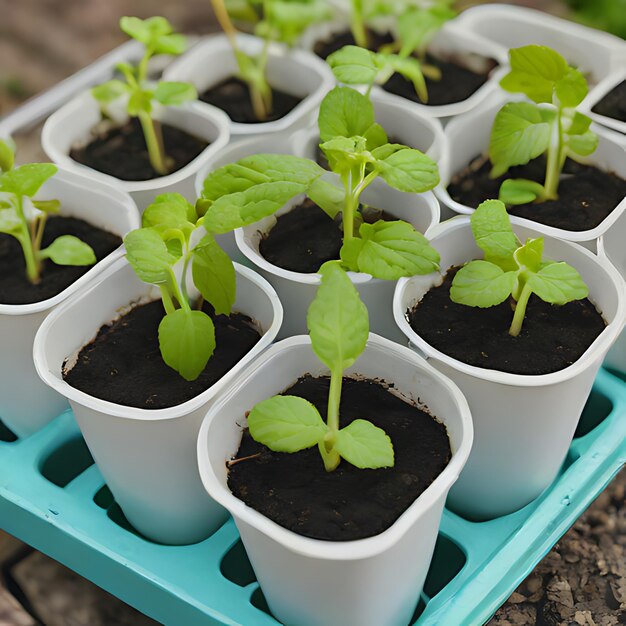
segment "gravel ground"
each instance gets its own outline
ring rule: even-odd
[[[115,27],[121,15],[130,14],[145,17],[156,13],[165,15],[181,30],[188,32],[209,32],[214,26],[208,0],[132,0],[0,0],[0,115],[5,114],[24,100],[83,67],[125,39]],[[607,489],[521,585],[491,621],[489,626],[614,626],[626,623],[626,470],[622,472]],[[155,623],[62,566],[0,532],[0,605],[0,626],[147,626]],[[24,158],[40,158],[35,133],[19,144]],[[557,0],[520,2],[562,14],[562,6]]]

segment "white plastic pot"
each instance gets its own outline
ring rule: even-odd
[[[474,7],[462,12],[454,22],[460,27],[508,48],[513,48],[531,44],[537,44],[551,47],[565,57],[569,63],[587,74],[593,83],[600,81],[619,65],[626,50],[626,43],[616,36],[526,7],[501,4],[490,4]]]
[[[626,318],[626,295],[623,282],[611,264],[580,246],[559,239],[545,238],[545,257],[566,261],[578,270],[589,287],[589,297],[609,324],[578,361],[563,370],[549,374],[533,376],[512,374],[468,365],[446,355],[425,342],[409,325],[406,313],[415,306],[429,289],[442,281],[439,273],[399,280],[394,299],[394,313],[397,324],[419,352],[426,356],[430,363],[456,383],[468,399],[475,427],[475,442],[468,463],[451,493],[448,505],[470,518],[485,519],[511,513],[532,501],[552,482],[565,458],[594,379],[606,353],[621,331]],[[470,260],[483,257],[474,242],[468,217],[457,217],[433,229],[428,237],[441,255],[441,269],[461,265]],[[522,241],[542,234],[521,225],[513,219],[514,230]]]
[[[407,146],[420,150],[437,162],[440,157],[443,149],[444,137],[443,127],[438,119],[429,117],[416,109],[410,101],[402,98],[387,99],[377,94],[373,94],[371,99],[374,106],[376,122],[382,126],[390,137]],[[316,125],[293,135],[292,143],[292,152],[298,156],[316,160],[318,147],[320,143],[319,132]]]
[[[471,214],[476,209],[453,200],[446,189],[454,176],[466,168],[475,156],[488,153],[489,142],[494,119],[499,110],[511,99],[507,94],[500,93],[490,98],[481,109],[470,112],[451,121],[444,131],[445,138],[443,154],[439,163],[441,183],[434,191],[441,203],[456,213],[463,214]],[[626,208],[626,199],[623,199],[607,217],[595,228],[584,231],[567,230],[546,225],[524,218],[517,218],[518,222],[545,235],[579,243],[595,252],[597,238],[608,230]],[[626,179],[626,149],[615,140],[613,134],[593,124],[591,129],[599,135],[599,144],[595,152],[582,160],[605,170],[613,172]]]
[[[585,113],[599,124],[623,134],[626,134],[626,122],[597,113],[593,111],[594,106],[599,102],[610,92],[617,86],[626,80],[626,43],[624,53],[621,65],[618,69],[605,77],[591,90],[581,105],[581,111]],[[623,138],[625,144],[626,138]]]
[[[93,339],[101,326],[108,323],[135,302],[158,298],[158,289],[141,282],[125,259],[120,259],[102,279],[55,311],[41,327],[35,339],[34,356],[38,374],[47,385],[68,399],[86,442],[107,484],[130,523],[149,539],[168,544],[186,544],[201,540],[218,528],[227,517],[226,512],[206,495],[199,478],[195,452],[195,447],[201,420],[215,397],[231,383],[235,376],[274,340],[282,319],[282,308],[275,293],[263,279],[247,268],[237,266],[237,295],[235,309],[249,315],[257,322],[262,333],[260,341],[216,384],[187,402],[170,408],[151,410],[125,406],[95,398],[67,384],[62,377],[64,362],[76,357],[81,348]]]
[[[262,238],[276,223],[277,217],[288,212],[302,201],[302,197],[298,197],[286,205],[275,214],[251,225],[235,231],[238,248],[257,270],[275,289],[285,310],[285,319],[278,338],[307,333],[306,314],[320,283],[320,276],[316,273],[307,274],[282,269],[268,262],[259,252],[259,245]],[[417,194],[402,193],[385,185],[373,185],[362,194],[362,202],[388,211],[398,219],[407,221],[423,233],[439,221],[439,207],[433,193]],[[368,309],[371,331],[392,340],[403,339],[394,322],[391,306],[395,282],[372,278],[369,274],[348,272],[352,281]]]
[[[626,280],[626,211],[620,217],[613,225],[598,241],[598,252],[599,256],[606,258],[618,271],[621,275],[623,280]],[[626,331],[623,331],[607,355],[604,364],[609,367],[625,374],[626,374]]]
[[[229,120],[230,134],[234,138],[278,132],[305,125],[317,109],[326,93],[335,85],[335,79],[329,67],[319,58],[302,50],[288,48],[279,44],[271,43],[269,49],[269,58],[267,66],[267,79],[272,86],[304,99],[290,112],[279,120],[253,124],[240,123]],[[164,73],[164,80],[192,82],[200,93],[237,73],[238,67],[228,38],[224,34],[205,37],[188,52],[172,63]],[[249,35],[239,34],[237,38],[238,45],[246,54],[259,55],[263,46],[263,39]],[[210,106],[200,102],[200,106]]]
[[[20,305],[0,304],[0,341],[2,345],[0,360],[0,416],[15,434],[22,437],[28,436],[54,418],[68,406],[65,398],[44,385],[36,374],[32,355],[33,341],[38,328],[47,315],[61,303],[92,281],[119,256],[120,252],[115,251],[92,267],[80,278],[56,296],[36,303]],[[61,215],[81,218],[96,226],[123,237],[126,233],[140,226],[139,213],[130,196],[108,185],[60,169],[57,173],[43,185],[35,197],[41,200],[58,199],[61,203]]]
[[[388,530],[373,537],[349,542],[330,542],[303,537],[278,525],[239,500],[228,490],[226,461],[237,452],[245,423],[244,414],[258,402],[282,391],[303,374],[323,375],[328,373],[313,353],[308,336],[293,337],[273,346],[235,382],[229,392],[209,412],[202,425],[198,442],[198,457],[201,476],[208,493],[232,514],[270,609],[281,623],[302,626],[406,626],[418,601],[432,555],[447,492],[461,471],[470,451],[472,440],[472,423],[466,401],[453,383],[430,367],[410,350],[371,334],[364,353],[345,374],[385,380],[393,384],[394,393],[425,407],[446,425],[453,455],[447,467]]]
[[[73,160],[69,155],[73,147],[86,144],[90,140],[92,129],[101,121],[101,112],[99,104],[88,91],[81,94],[56,111],[46,122],[42,130],[41,140],[44,151],[52,161],[71,171],[83,174],[95,180],[115,185],[118,189],[130,193],[141,212],[145,209],[157,194],[179,192],[191,201],[195,201],[194,192],[194,177],[211,156],[219,152],[229,142],[229,120],[223,112],[213,107],[195,102],[179,107],[156,107],[153,112],[154,118],[178,128],[209,142],[204,151],[184,167],[168,175],[145,181],[124,181],[87,167]]]
[[[268,136],[260,136],[243,139],[239,141],[232,142],[210,158],[196,176],[195,183],[195,197],[198,198],[202,195],[204,182],[209,173],[221,167],[252,155],[265,153],[280,154],[292,154],[291,141],[291,133],[287,131],[274,133]],[[246,263],[246,259],[237,247],[234,232],[216,235],[216,239],[220,245],[234,261]]]

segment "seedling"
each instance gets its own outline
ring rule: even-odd
[[[211,0],[214,12],[222,29],[228,38],[233,50],[238,67],[237,77],[248,85],[253,110],[258,120],[265,120],[272,111],[272,89],[267,80],[267,67],[270,42],[281,42],[292,46],[299,37],[311,24],[328,19],[331,14],[329,8],[323,0],[240,0],[236,2],[225,0]],[[238,18],[254,24],[255,33],[263,38],[263,46],[260,54],[256,56],[246,54],[239,46],[237,40],[237,30],[231,21],[231,13]]]
[[[141,228],[130,232],[125,238],[126,256],[138,277],[144,282],[158,286],[161,292],[165,315],[160,323],[158,332],[161,355],[165,363],[188,381],[196,380],[206,366],[216,347],[215,330],[212,318],[201,310],[202,299],[198,300],[196,310],[187,288],[187,274],[191,265],[193,283],[203,298],[213,306],[216,314],[230,314],[235,301],[236,283],[234,266],[226,253],[220,248],[212,234],[206,231],[196,244],[198,236],[193,236],[203,224],[194,207],[179,194],[162,194],[144,211]]]
[[[377,278],[392,280],[405,276],[430,273],[438,268],[439,256],[422,234],[405,221],[379,221],[373,224],[363,223],[359,211],[359,200],[363,191],[379,176],[390,186],[403,192],[421,193],[431,189],[438,183],[439,177],[436,163],[420,152],[399,144],[389,144],[384,129],[375,122],[373,106],[367,97],[349,88],[339,87],[328,93],[321,106],[319,116],[321,147],[343,186],[343,192],[333,184],[321,179],[327,172],[313,161],[288,155],[265,154],[251,156],[212,172],[205,181],[202,200],[197,204],[211,232],[222,233],[251,224],[274,213],[299,194],[306,194],[333,219],[341,218],[343,229],[342,263],[349,270],[368,273]]]
[[[394,466],[394,450],[391,440],[385,432],[367,420],[357,419],[344,428],[339,427],[339,413],[344,370],[350,367],[365,349],[369,331],[369,323],[367,309],[360,299],[357,291],[338,262],[327,262],[320,269],[321,283],[316,296],[308,309],[307,322],[313,351],[331,371],[326,423],[316,407],[306,400],[296,396],[274,396],[255,405],[248,417],[249,432],[256,441],[277,452],[292,453],[318,446],[326,471],[336,470],[342,458],[360,469],[374,469]]]
[[[20,244],[24,255],[27,279],[35,285],[40,281],[43,263],[47,258],[57,265],[72,266],[84,266],[93,265],[97,260],[92,248],[73,235],[63,235],[57,238],[46,248],[41,248],[45,226],[48,216],[60,212],[60,203],[56,200],[34,200],[33,198],[44,183],[58,171],[57,167],[51,163],[29,164],[14,168],[14,145],[9,141],[0,140],[0,231],[16,238]]]
[[[588,297],[588,289],[576,269],[566,263],[543,260],[544,238],[529,239],[522,245],[513,232],[505,206],[500,200],[487,200],[480,205],[470,218],[472,230],[476,243],[485,253],[484,260],[475,260],[468,263],[457,272],[451,286],[450,297],[453,302],[474,307],[487,308],[500,304],[512,296],[514,315],[509,331],[510,335],[516,337],[521,331],[529,298],[533,293],[547,303],[561,305]]]
[[[545,179],[543,184],[525,179],[507,179],[501,184],[498,198],[509,205],[546,201],[558,198],[558,186],[564,163],[568,157],[575,159],[594,153],[598,143],[598,137],[589,129],[591,118],[575,110],[588,93],[587,81],[580,71],[568,65],[564,58],[552,49],[542,46],[530,45],[510,50],[511,71],[501,80],[501,87],[510,92],[524,94],[536,104],[525,102],[514,102],[506,104],[498,113],[495,119],[490,139],[489,156],[493,165],[491,176],[496,178],[506,173],[510,167],[525,164],[542,154],[547,153]]]
[[[134,17],[123,17],[120,21],[121,31],[145,45],[145,54],[136,68],[127,63],[119,63],[116,67],[126,81],[114,79],[92,89],[92,94],[101,104],[106,115],[106,106],[123,97],[127,98],[127,111],[130,116],[139,118],[145,139],[151,165],[158,174],[165,175],[169,173],[171,165],[165,154],[160,123],[152,117],[154,102],[167,106],[176,106],[197,98],[196,88],[189,83],[161,81],[155,85],[148,82],[148,65],[152,57],[159,54],[180,55],[186,48],[186,41],[184,36],[173,32],[172,27],[164,17],[154,17],[144,20]]]

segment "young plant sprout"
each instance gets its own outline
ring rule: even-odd
[[[59,213],[60,203],[56,200],[34,200],[33,198],[44,183],[58,171],[57,167],[51,163],[29,164],[14,168],[14,144],[10,141],[0,140],[0,231],[17,239],[22,249],[25,261],[27,279],[35,285],[40,281],[43,263],[47,258],[57,265],[74,266],[84,266],[93,265],[97,260],[93,250],[89,245],[72,235],[62,235],[57,238],[46,248],[41,248],[44,231],[48,215]]]
[[[248,85],[252,107],[257,119],[265,120],[272,111],[272,89],[267,80],[267,66],[270,43],[274,41],[293,45],[306,28],[314,23],[326,20],[331,16],[330,9],[323,0],[238,0],[234,2],[227,0],[211,0],[215,15],[223,31],[228,38],[233,50],[238,67],[237,77]],[[242,51],[237,41],[237,31],[231,19],[231,15],[254,24],[255,33],[264,39],[261,53],[257,56],[249,55]]]
[[[439,180],[437,164],[419,151],[399,144],[389,144],[384,130],[375,120],[373,107],[368,98],[350,88],[338,87],[329,92],[322,103],[319,115],[321,147],[328,159],[332,171],[337,174],[343,186],[343,191],[321,177],[328,173],[315,162],[294,156],[267,154],[250,156],[212,172],[206,179],[198,209],[205,217],[205,224],[211,232],[222,233],[251,224],[274,213],[299,194],[306,194],[333,219],[341,218],[343,229],[343,243],[340,256],[345,267],[351,271],[368,273],[377,278],[392,280],[417,274],[427,274],[438,269],[439,256],[424,236],[405,221],[378,221],[373,224],[364,224],[359,212],[359,200],[362,192],[379,176],[390,186],[403,192],[422,193],[435,187]]]
[[[344,370],[350,367],[365,349],[369,331],[368,311],[360,299],[356,289],[338,262],[326,262],[320,269],[321,283],[315,298],[308,309],[307,321],[313,351],[330,370],[330,385],[326,423],[316,408],[308,400],[295,396],[274,396],[255,405],[248,417],[250,435],[258,442],[277,452],[292,453],[318,446],[326,471],[334,471],[342,459],[361,469],[374,469],[394,466],[394,450],[391,440],[385,432],[367,420],[357,419],[344,428],[339,428],[341,392]]]
[[[197,93],[192,84],[179,82],[160,82],[155,85],[148,82],[148,65],[151,58],[157,54],[180,55],[186,48],[186,41],[184,36],[173,32],[172,27],[164,17],[152,17],[144,20],[134,17],[123,17],[120,21],[120,27],[122,31],[145,46],[145,53],[138,65],[134,67],[127,63],[120,63],[116,67],[126,81],[114,79],[92,89],[92,94],[102,105],[106,114],[106,106],[124,96],[127,100],[127,111],[130,116],[139,118],[145,139],[151,165],[158,174],[165,175],[169,173],[171,166],[164,150],[160,123],[152,117],[154,102],[167,106],[176,106],[197,98]]]
[[[216,346],[214,323],[210,317],[201,310],[202,298],[213,306],[216,314],[230,314],[235,300],[236,280],[234,267],[229,257],[219,246],[211,234],[207,231],[194,246],[191,238],[203,224],[203,219],[199,218],[194,207],[179,194],[161,194],[143,213],[142,228],[130,232],[124,239],[127,259],[140,279],[149,284],[157,285],[160,289],[165,313],[158,330],[160,350],[164,362],[188,381],[196,380],[204,369]],[[194,284],[201,296],[195,307],[187,288],[187,276],[190,265]]]
[[[514,312],[509,334],[515,337],[519,335],[524,320],[529,299],[533,293],[547,303],[561,305],[588,297],[588,289],[576,269],[564,262],[556,262],[543,259],[544,238],[529,239],[522,245],[513,232],[505,206],[500,200],[487,200],[480,205],[470,218],[472,231],[477,245],[484,251],[484,260],[474,260],[462,267],[455,276],[450,291],[450,299],[456,303],[474,307],[487,308],[500,304],[512,296]]]
[[[501,80],[501,87],[510,92],[524,94],[535,103],[521,102],[508,103],[499,111],[495,119],[490,139],[489,156],[493,165],[491,176],[495,178],[505,174],[511,166],[525,164],[542,154],[547,153],[545,180],[543,184],[525,179],[507,179],[502,183],[499,193],[500,200],[510,205],[524,204],[535,201],[539,202],[557,198],[560,176],[567,157],[574,159],[593,153],[598,143],[598,137],[589,129],[591,118],[575,110],[589,92],[586,79],[580,71],[568,65],[564,58],[552,49],[536,45],[529,45],[510,50],[511,71]]]

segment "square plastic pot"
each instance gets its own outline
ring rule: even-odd
[[[227,462],[237,451],[245,423],[244,414],[258,402],[282,391],[303,374],[328,375],[327,371],[313,353],[308,336],[292,337],[273,346],[250,368],[235,380],[231,388],[209,412],[203,422],[198,441],[198,459],[202,481],[209,494],[232,514],[270,609],[281,623],[302,626],[406,626],[418,601],[432,555],[447,493],[462,469],[470,451],[472,440],[472,422],[467,404],[457,387],[409,349],[371,334],[365,351],[345,374],[380,379],[393,384],[394,393],[423,406],[446,425],[453,455],[447,467],[388,530],[373,537],[349,542],[330,542],[303,537],[278,525],[232,495],[227,485]]]
[[[120,251],[115,251],[92,267],[74,283],[52,298],[38,302],[20,305],[0,304],[0,340],[2,344],[0,359],[0,417],[17,436],[24,437],[30,435],[55,417],[67,407],[66,399],[42,383],[36,373],[32,354],[34,337],[41,323],[59,304],[78,292],[101,274],[119,255]],[[61,202],[61,215],[82,218],[93,225],[123,237],[126,233],[140,226],[139,213],[130,196],[108,185],[60,169],[57,173],[43,185],[35,197],[42,200],[57,199]]]
[[[459,117],[449,123],[444,132],[445,139],[443,153],[439,163],[441,182],[434,191],[442,204],[457,214],[471,214],[476,208],[454,201],[448,192],[447,187],[454,176],[468,166],[473,158],[482,154],[487,154],[493,122],[499,110],[512,98],[502,92],[491,97],[480,110],[476,110]],[[611,227],[626,208],[625,197],[604,220],[593,229],[582,231],[567,230],[546,225],[524,218],[515,218],[518,222],[545,235],[579,243],[596,252],[597,239]],[[599,135],[599,144],[595,152],[582,160],[603,170],[613,172],[626,179],[626,147],[615,140],[615,135],[593,124],[591,129]]]
[[[581,111],[585,113],[597,123],[603,126],[616,131],[626,136],[626,122],[594,112],[593,109],[605,96],[626,79],[626,43],[621,65],[614,71],[602,79],[589,93],[581,105]],[[624,144],[626,144],[626,137],[623,137]]]
[[[335,85],[335,79],[329,67],[321,60],[314,55],[302,50],[288,48],[280,44],[272,43],[269,47],[267,70],[267,81],[274,87],[303,98],[293,110],[283,117],[274,121],[250,124],[235,122],[229,119],[230,134],[234,138],[239,138],[278,132],[306,125],[310,117],[316,114],[317,109],[326,93]],[[231,45],[227,37],[222,34],[205,37],[188,52],[180,57],[169,66],[164,73],[164,80],[192,82],[200,94],[225,79],[237,75],[238,68]],[[239,34],[236,41],[244,53],[254,55],[260,54],[263,46],[263,39],[249,35]],[[199,101],[200,106],[210,106]]]
[[[206,495],[199,478],[195,448],[201,420],[216,396],[230,384],[236,375],[273,341],[282,321],[282,307],[270,285],[248,268],[237,266],[237,297],[234,309],[246,313],[256,321],[262,334],[260,341],[217,383],[187,402],[170,408],[151,410],[130,407],[96,398],[67,384],[61,376],[66,359],[71,363],[82,347],[93,339],[101,326],[110,322],[136,302],[158,299],[158,289],[140,282],[126,259],[120,259],[101,280],[57,309],[40,328],[34,344],[35,365],[42,380],[54,390],[68,399],[86,442],[110,490],[130,523],[146,537],[163,544],[185,544],[200,541],[217,529],[226,519],[227,513]],[[194,293],[191,281],[187,287]]]
[[[475,429],[474,447],[464,470],[450,495],[448,505],[465,516],[476,519],[488,519],[516,511],[533,500],[554,480],[565,458],[597,372],[608,350],[622,330],[626,317],[626,296],[622,280],[610,263],[578,245],[558,239],[545,238],[545,257],[566,261],[578,270],[589,287],[589,297],[609,324],[577,362],[564,369],[550,374],[533,376],[512,374],[468,365],[441,352],[422,339],[410,326],[405,313],[416,305],[430,288],[442,282],[440,273],[399,280],[394,297],[394,313],[397,324],[419,353],[424,354],[431,364],[454,381],[464,393],[470,405]],[[447,269],[484,256],[473,240],[469,217],[457,217],[435,228],[428,234],[431,242],[441,255],[441,267]],[[542,236],[540,232],[521,225],[513,218],[513,227],[521,241]]]
[[[179,192],[190,201],[195,201],[194,190],[194,180],[197,173],[211,157],[227,145],[229,139],[228,118],[223,112],[213,107],[195,102],[179,107],[156,107],[153,112],[154,118],[207,141],[209,145],[191,162],[177,171],[165,176],[145,181],[125,181],[92,169],[73,160],[70,156],[70,151],[74,146],[88,144],[93,129],[101,120],[101,112],[99,104],[88,90],[70,101],[48,118],[42,130],[42,147],[51,160],[71,171],[82,174],[94,180],[110,184],[132,196],[141,212],[151,203],[157,194]]]
[[[275,214],[251,225],[235,231],[236,242],[240,251],[260,274],[274,287],[285,309],[285,319],[278,338],[307,333],[306,314],[320,283],[320,276],[316,273],[301,273],[283,269],[267,261],[259,252],[259,245],[262,238],[276,223],[277,217],[288,212],[302,201],[303,197],[298,197],[283,207]],[[362,201],[366,204],[388,210],[398,219],[408,221],[419,231],[423,233],[439,221],[439,206],[433,193],[417,194],[402,193],[385,185],[374,184],[363,192]],[[368,309],[371,331],[393,340],[404,340],[393,321],[392,301],[395,282],[376,279],[369,274],[348,272],[352,281]]]

